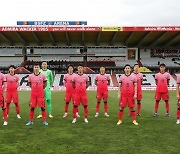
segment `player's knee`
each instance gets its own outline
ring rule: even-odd
[[[66,102],[67,106],[69,103],[70,102]]]
[[[168,103],[168,100],[165,100],[165,103]]]
[[[130,111],[133,112],[135,112],[135,109],[132,107],[130,107]]]
[[[104,101],[104,104],[107,104],[107,101]]]
[[[119,110],[122,111],[125,109],[122,107],[121,106]]]
[[[97,103],[101,103],[101,99],[97,99]]]
[[[4,107],[2,107],[2,110],[6,110],[6,108]]]
[[[36,109],[33,107],[32,106],[30,110],[33,111]]]
[[[160,101],[161,100],[156,100],[156,103],[159,103]]]
[[[78,106],[74,105],[74,108],[78,108]]]
[[[178,107],[178,110],[180,110],[180,107]]]
[[[41,110],[44,111],[45,109],[46,108],[42,107]]]
[[[87,108],[89,106],[85,105],[84,108]]]
[[[141,104],[139,101],[137,104]]]

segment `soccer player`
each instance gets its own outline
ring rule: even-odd
[[[120,99],[120,109],[118,114],[119,118],[119,120],[117,124],[118,125],[122,124],[122,120],[124,108],[128,105],[128,106],[131,110],[132,122],[134,125],[138,125],[138,123],[136,121],[136,113],[134,108],[135,106],[135,100],[137,97],[137,80],[136,76],[131,73],[131,68],[129,64],[127,64],[124,66],[124,70],[125,74],[121,75],[119,81],[119,85],[118,96]]]
[[[141,87],[143,79],[143,74],[139,72],[138,73],[139,67],[139,65],[137,64],[135,64],[133,69],[134,69],[133,73],[132,74],[136,76],[137,80],[137,116],[141,116],[140,111],[141,111],[141,107],[142,93],[142,88]]]
[[[77,111],[78,107],[80,104],[81,103],[83,105],[84,109],[84,122],[87,123],[88,123],[88,98],[86,89],[88,88],[89,84],[89,77],[85,74],[84,73],[84,68],[82,64],[79,64],[78,67],[78,73],[74,75],[74,76],[72,80],[73,87],[75,88],[74,107],[73,105],[73,119],[72,123],[76,123]]]
[[[19,85],[19,77],[16,73],[15,75],[15,67],[14,65],[10,65],[9,68],[9,73],[5,75],[6,87],[6,101],[7,113],[7,117],[9,112],[10,106],[10,104],[13,100],[13,104],[14,103],[16,108],[17,118],[21,119],[19,118],[21,118],[20,113],[20,109],[18,95],[18,91],[17,89]]]
[[[180,75],[178,76],[177,77],[177,84],[176,89],[178,102],[177,105],[178,105],[177,112],[177,120],[176,124],[180,124]]]
[[[104,108],[105,114],[103,114],[107,117],[109,117],[108,110],[108,102],[107,104],[108,96],[108,85],[110,85],[110,75],[106,74],[105,72],[105,68],[106,67],[102,66],[100,68],[100,73],[96,75],[95,80],[95,84],[97,87],[97,92],[96,99],[97,97],[96,112],[95,117],[98,117],[99,115],[99,111],[101,100],[102,98],[104,102]]]
[[[33,70],[34,68],[34,73],[29,75],[28,82],[29,86],[31,87],[30,104],[30,121],[25,125],[32,125],[33,123],[34,111],[37,104],[40,109],[41,107],[42,112],[43,122],[43,124],[47,126],[49,124],[46,121],[46,114],[45,105],[44,94],[44,90],[47,85],[47,83],[46,76],[40,72],[40,66],[39,64],[35,64]]]
[[[65,107],[65,112],[63,116],[63,118],[66,118],[68,115],[68,111],[69,103],[71,100],[74,104],[74,100],[75,90],[72,84],[72,79],[75,74],[74,71],[74,67],[71,65],[69,65],[68,68],[68,73],[64,75],[64,84],[66,88],[65,99],[64,97],[65,102],[65,106],[64,109]],[[78,114],[75,116],[80,117],[78,113],[79,112],[75,113]]]
[[[155,106],[155,111],[153,116],[156,117],[158,116],[158,111],[159,103],[161,99],[161,98],[165,101],[166,107],[166,117],[170,117],[169,110],[169,100],[168,87],[170,79],[170,74],[166,72],[166,66],[163,62],[161,65],[160,63],[159,69],[160,67],[160,72],[155,75],[155,79],[157,87],[156,88],[155,101],[156,99]]]
[[[53,83],[53,76],[52,71],[47,68],[48,66],[46,61],[43,61],[42,63],[42,67],[41,65],[42,69],[39,71],[46,76],[47,81],[47,85],[45,89],[44,89],[46,104],[47,102],[47,109],[49,116],[49,118],[53,118],[52,114],[52,110],[51,97],[51,87]],[[38,118],[42,118],[42,113],[40,108],[40,114],[36,117]]]
[[[0,71],[0,107],[2,108],[2,112],[4,120],[3,126],[4,124],[4,126],[8,124],[7,119],[7,113],[6,106],[4,100],[3,94],[4,88],[5,77],[4,74],[3,75]]]

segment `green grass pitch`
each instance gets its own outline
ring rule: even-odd
[[[26,126],[25,125],[29,119],[29,92],[19,92],[22,119],[16,119],[14,104],[11,104],[8,123],[8,126],[2,126],[3,120],[1,115],[0,126],[0,153],[31,153],[35,154],[44,153],[80,153],[88,153],[92,154],[99,153],[105,154],[118,153],[135,153],[156,154],[165,153],[163,154],[172,153],[179,153],[180,146],[180,125],[176,125],[176,113],[177,103],[175,91],[170,91],[170,109],[171,117],[167,118],[165,116],[165,105],[161,100],[159,108],[159,117],[152,117],[154,109],[154,91],[143,91],[142,112],[142,116],[137,118],[138,126],[133,125],[131,122],[131,117],[128,117],[128,111],[126,108],[123,119],[123,125],[117,126],[116,124],[118,120],[117,115],[119,108],[118,104],[117,91],[109,91],[109,111],[110,117],[108,118],[104,117],[103,110],[103,103],[101,103],[100,114],[98,118],[94,118],[96,101],[95,96],[95,91],[88,91],[89,101],[89,123],[85,124],[83,120],[83,108],[80,106],[79,112],[81,117],[77,119],[77,123],[72,125],[72,103],[70,103],[69,114],[67,118],[62,118],[64,111],[64,92],[58,92],[52,92],[53,113],[54,119],[49,119],[48,117],[49,126],[43,126],[41,119],[36,119],[38,112],[37,107],[33,126]]]

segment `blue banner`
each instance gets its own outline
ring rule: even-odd
[[[63,26],[78,25],[87,25],[87,21],[17,21],[17,25],[27,25],[42,26]]]

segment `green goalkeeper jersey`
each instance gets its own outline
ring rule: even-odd
[[[47,80],[47,84],[46,88],[50,88],[53,83],[53,78],[52,71],[48,69],[46,70],[42,70],[42,69],[39,71],[45,75]]]

